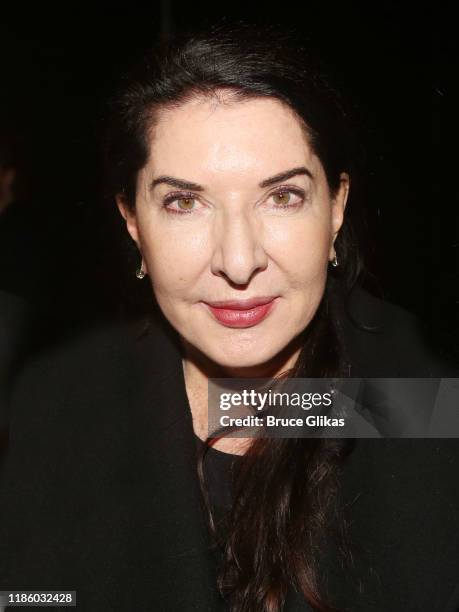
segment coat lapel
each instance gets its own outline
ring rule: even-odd
[[[130,609],[142,609],[214,611],[221,609],[221,601],[216,588],[215,560],[211,548],[196,468],[196,447],[184,380],[180,353],[173,337],[158,329],[154,329],[136,340],[139,358],[136,364],[137,381],[130,408],[133,415],[129,446],[132,450],[130,461],[129,516],[127,547],[128,565],[132,588],[129,595]]]

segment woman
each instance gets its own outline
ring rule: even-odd
[[[358,440],[354,445],[331,439],[219,439],[207,453],[207,381],[211,377],[340,376],[432,376],[442,371],[421,343],[410,317],[360,290],[349,292],[360,268],[346,210],[350,188],[349,136],[336,94],[306,61],[294,42],[271,29],[254,31],[242,26],[191,38],[143,63],[114,101],[106,149],[111,190],[139,253],[138,279],[148,276],[160,313],[144,328],[137,324],[100,330],[35,360],[15,383],[9,453],[2,475],[2,588],[77,590],[78,610],[229,610],[240,612],[295,610],[453,610],[458,603],[457,518],[459,499],[454,487],[459,453],[453,440]]]

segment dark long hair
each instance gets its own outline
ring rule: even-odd
[[[272,97],[288,105],[303,124],[310,146],[322,163],[332,196],[337,192],[342,171],[352,175],[352,135],[341,99],[315,61],[310,57],[292,33],[274,28],[237,24],[216,26],[204,33],[190,35],[151,53],[126,77],[118,94],[113,100],[105,147],[108,195],[123,194],[128,205],[135,208],[135,189],[137,172],[146,165],[149,154],[149,136],[158,109],[179,104],[197,95],[211,95],[220,89],[231,89],[236,98]],[[216,530],[209,504],[202,463],[205,453],[199,457],[198,471],[209,514],[209,525],[223,554],[218,586],[234,612],[277,612],[282,610],[288,589],[292,587],[301,593],[315,610],[327,611],[333,609],[326,601],[319,578],[320,543],[333,510],[338,485],[340,464],[345,453],[344,444],[328,439],[256,439],[239,463],[233,506],[224,535]],[[329,275],[322,301],[312,321],[303,332],[301,353],[289,376],[345,376],[347,371],[336,323],[341,303],[360,272],[360,262],[350,222],[352,199],[335,245],[342,271],[337,277]]]

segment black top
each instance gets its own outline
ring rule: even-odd
[[[103,328],[36,357],[18,378],[13,396],[9,451],[0,474],[0,589],[77,590],[78,610],[100,612],[142,610],[217,612],[225,609],[216,588],[216,571],[196,469],[196,444],[179,351],[173,335],[159,327],[142,334],[136,325]],[[350,538],[361,589],[341,567],[331,547],[323,568],[333,601],[344,610],[355,612],[456,612],[459,608],[459,445],[458,440],[358,440],[342,471],[342,504],[351,517]],[[356,376],[424,376],[447,371],[427,353],[412,319],[399,309],[359,292],[355,307],[379,322],[381,331],[370,334],[343,320],[343,331]],[[290,591],[285,612],[305,612],[309,608],[300,596]],[[211,485],[217,505],[226,505],[226,493]],[[229,457],[214,448],[212,457],[226,463]],[[217,475],[214,480],[221,484],[228,479]]]
[[[210,446],[206,452],[203,465],[206,484],[209,494],[211,507],[218,519],[222,519],[227,511],[230,510],[233,497],[232,485],[234,477],[234,469],[240,457],[237,455],[221,451]],[[204,442],[196,436],[195,437],[198,450],[206,446]]]

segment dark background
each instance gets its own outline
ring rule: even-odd
[[[339,76],[357,119],[357,130],[367,152],[362,184],[367,212],[367,260],[373,287],[380,289],[385,297],[422,317],[435,343],[456,355],[459,344],[459,279],[458,274],[459,222],[455,184],[456,164],[456,143],[451,127],[457,66],[452,21],[438,9],[436,17],[423,15],[418,7],[393,3],[278,3],[270,7],[252,3],[189,3],[172,1],[137,7],[129,3],[124,9],[92,8],[67,3],[59,9],[21,10],[2,15],[0,33],[2,62],[1,67],[0,132],[13,134],[21,167],[21,199],[5,214],[0,216],[0,289],[24,297],[28,303],[46,312],[60,331],[124,310],[135,290],[135,261],[126,278],[107,221],[110,213],[104,208],[99,136],[105,113],[104,101],[113,90],[122,71],[150,45],[186,28],[225,18],[294,25],[302,32],[309,45],[328,61]]]

